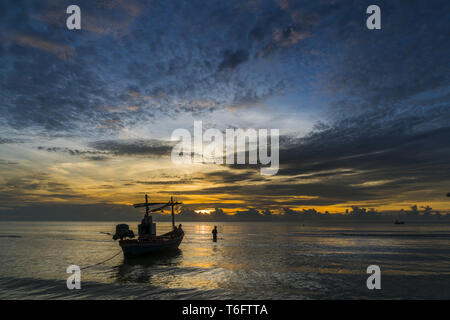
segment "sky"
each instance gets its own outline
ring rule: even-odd
[[[449,1],[359,1],[343,0],[158,1],[118,0],[78,1],[47,0],[43,1],[0,1],[0,216],[76,216],[83,207],[93,217],[112,215],[125,205],[142,201],[145,192],[151,200],[164,201],[173,195],[189,209],[205,212],[220,208],[229,214],[251,208],[276,212],[311,208],[336,214],[356,205],[382,211],[429,205],[436,210],[447,212],[450,208],[446,193],[450,191],[450,40]],[[204,128],[280,129],[280,169],[275,176],[262,176],[258,165],[174,164],[169,158],[174,144],[170,135],[178,127],[193,131],[194,121],[202,121]],[[81,8],[81,30],[67,30],[65,9],[73,3]],[[381,9],[381,30],[366,29],[366,7],[376,3]]]

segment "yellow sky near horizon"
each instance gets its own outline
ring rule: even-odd
[[[419,208],[428,205],[435,210],[446,212],[450,206],[444,195],[440,200],[431,190],[414,191],[400,195],[391,195],[386,199],[375,199],[371,201],[357,201],[337,203],[332,205],[301,205],[301,201],[320,200],[320,195],[287,195],[283,196],[266,194],[241,194],[233,192],[233,186],[246,186],[253,187],[259,185],[270,187],[272,183],[284,181],[285,177],[274,176],[260,181],[247,180],[228,182],[221,180],[220,176],[211,176],[210,173],[232,171],[228,168],[213,164],[197,164],[175,165],[167,158],[129,157],[115,157],[102,161],[89,160],[64,153],[50,152],[21,144],[8,146],[8,151],[2,153],[0,191],[9,198],[3,198],[0,207],[5,208],[34,204],[68,203],[73,204],[107,204],[130,205],[141,202],[145,193],[149,194],[151,201],[167,201],[172,195],[186,206],[198,211],[208,212],[220,207],[229,214],[254,208],[259,210],[270,209],[275,214],[279,214],[284,206],[294,210],[315,209],[321,212],[343,213],[352,206],[372,207],[379,211],[408,210],[415,203]],[[202,192],[209,189],[227,187],[226,192]],[[430,201],[420,201],[420,195],[428,192]],[[299,204],[284,204],[297,200]],[[369,186],[377,183],[363,182]],[[2,146],[2,151],[6,148]]]

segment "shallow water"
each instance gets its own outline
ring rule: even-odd
[[[186,235],[178,252],[141,259],[125,260],[121,254],[99,265],[95,265],[120,252],[119,244],[101,232],[114,232],[115,222],[0,222],[0,299],[193,299],[353,299],[357,298],[398,299],[437,298],[450,299],[450,223],[413,223],[405,225],[394,225],[390,222],[330,223],[319,225],[312,222],[300,223],[235,222],[217,223],[219,232],[218,242],[213,244],[211,233],[214,223],[194,222],[182,222]],[[72,264],[90,268],[82,270],[82,290],[68,290],[66,286],[66,268]],[[368,290],[366,286],[366,270],[369,265],[378,265],[381,269],[381,290]],[[158,234],[170,231],[170,223],[160,222],[157,230]],[[136,231],[137,222],[129,222],[130,227]]]

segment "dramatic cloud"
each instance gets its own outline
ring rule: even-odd
[[[255,216],[265,209],[282,212],[284,207],[300,213],[306,206],[341,212],[351,206],[389,208],[410,207],[416,201],[446,210],[448,206],[442,198],[449,183],[450,93],[450,46],[448,42],[449,20],[444,13],[450,9],[449,1],[378,1],[382,11],[382,29],[370,31],[365,27],[366,9],[372,2],[355,0],[165,1],[124,0],[104,1],[79,0],[82,13],[82,31],[69,31],[65,26],[67,1],[7,1],[0,2],[0,153],[0,207],[9,209],[26,204],[72,202],[87,204],[108,201],[117,205],[127,204],[148,187],[156,198],[175,194],[185,198],[187,212],[204,208],[223,208],[229,214],[232,210]],[[194,120],[202,120],[205,128],[280,128],[280,170],[275,177],[262,177],[257,165],[199,165],[175,166],[169,159],[174,143],[169,140],[173,130],[179,128],[192,130]],[[249,205],[260,211],[248,211]]]
[[[118,140],[114,141],[98,141],[90,143],[90,146],[95,149],[101,151],[108,152],[115,155],[136,155],[159,156],[169,156],[175,143],[168,142],[164,142],[156,140],[124,140],[126,141]]]
[[[235,68],[240,64],[243,63],[248,60],[249,54],[247,51],[243,50],[237,50],[233,52],[228,50],[224,52],[223,56],[224,56],[222,61],[219,65],[218,69],[221,71],[225,69],[229,69],[233,70]]]

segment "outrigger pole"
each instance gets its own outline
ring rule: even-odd
[[[158,205],[163,205],[163,207],[167,205],[166,203],[149,203],[148,200],[148,196],[149,195],[145,194],[145,203],[133,204],[134,208],[145,207],[146,209],[145,217],[146,215],[147,217],[150,211],[150,210],[149,206]],[[159,208],[155,209],[152,209],[151,212],[156,211],[161,209]]]
[[[171,207],[172,225],[174,229],[175,227],[174,214],[174,206],[181,204],[182,204],[182,202],[174,201],[172,196],[170,201],[166,203],[149,203],[147,194],[145,194],[145,203],[135,204],[134,203],[134,208],[145,207],[146,209],[146,214],[144,215],[148,216],[149,212],[152,212],[161,210],[168,206],[172,206]],[[159,205],[160,207],[150,210],[149,206],[153,206],[154,205]]]

